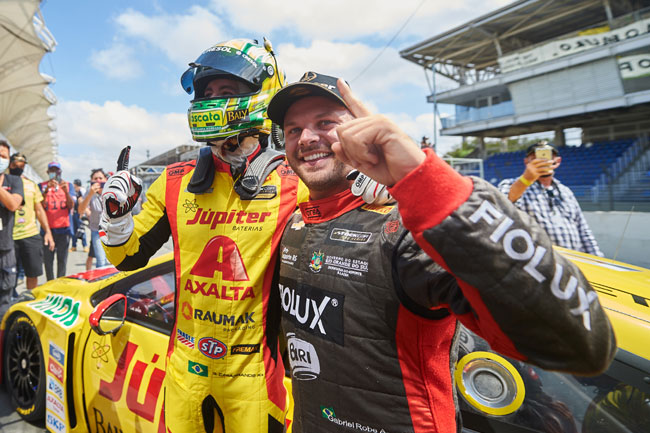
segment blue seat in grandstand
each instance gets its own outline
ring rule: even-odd
[[[631,139],[606,142],[597,142],[590,145],[584,145],[573,147],[563,147],[560,151],[562,158],[562,162],[555,176],[566,185],[573,188],[575,196],[586,196],[588,191],[602,175],[608,173],[621,155],[635,142]],[[524,150],[506,153],[501,153],[490,156],[484,162],[485,179],[497,185],[502,179],[518,177],[523,171]]]

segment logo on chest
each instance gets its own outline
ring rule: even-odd
[[[288,284],[279,284],[280,296],[284,317],[290,321],[297,327],[318,337],[343,345],[343,319],[344,295],[323,290],[307,285],[297,286],[293,283]]]
[[[261,225],[272,215],[271,212],[249,212],[239,209],[232,209],[228,211],[214,211],[210,208],[206,210],[200,206],[191,219],[186,222],[186,225],[208,225],[210,229],[214,229],[219,225],[231,225],[233,230],[242,230],[242,226],[250,225],[252,231],[262,231]]]

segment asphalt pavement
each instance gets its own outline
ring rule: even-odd
[[[36,424],[27,423],[11,408],[10,399],[4,384],[0,386],[0,433],[41,433],[45,432],[44,421]],[[86,260],[89,254],[81,248],[81,242],[78,242],[79,246],[76,251],[69,251],[66,269],[66,275],[82,272],[86,270]],[[171,251],[172,246],[169,240],[156,255],[162,254]],[[19,294],[26,289],[24,281],[19,283],[16,290]],[[38,280],[39,285],[47,281],[44,273]],[[86,239],[90,239],[90,234],[88,231]],[[56,260],[55,258],[54,269],[56,274]]]

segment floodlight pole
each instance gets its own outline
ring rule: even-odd
[[[432,81],[433,103],[433,140],[432,145],[433,149],[437,154],[437,128],[436,121],[437,107],[436,80],[435,63],[431,64],[432,76]]]
[[[608,23],[610,26],[612,25],[613,17],[609,0],[603,0],[603,4],[607,18]]]
[[[435,62],[430,64],[424,64],[423,70],[429,89],[432,94],[433,98],[433,138],[432,145],[434,152],[437,151],[437,131],[436,122],[437,106],[436,83],[436,79]],[[426,72],[429,68],[432,73],[432,82],[429,82],[429,78]],[[429,98],[426,99],[429,101]]]

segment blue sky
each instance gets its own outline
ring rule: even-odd
[[[351,80],[352,89],[375,111],[386,114],[398,123],[413,138],[419,140],[422,135],[432,136],[432,106],[426,102],[428,88],[422,68],[398,57],[400,50],[506,4],[508,0],[458,0],[452,3],[438,0],[376,0],[372,1],[344,0],[224,1],[118,0],[102,1],[45,0],[41,5],[42,17],[58,44],[54,52],[46,55],[41,62],[41,71],[57,79],[52,87],[59,101],[52,111],[56,117],[59,158],[62,163],[65,177],[87,179],[91,168],[102,167],[112,170],[120,148],[132,144],[132,164],[142,162],[148,150],[152,156],[191,141],[185,115],[190,98],[179,86],[180,75],[202,51],[217,42],[238,37],[262,39],[264,35],[273,42],[280,67],[284,68],[290,81],[296,81],[307,69]],[[398,37],[363,75],[354,79],[379,53],[418,6],[418,11]],[[459,138],[441,138],[439,150],[445,153]]]

